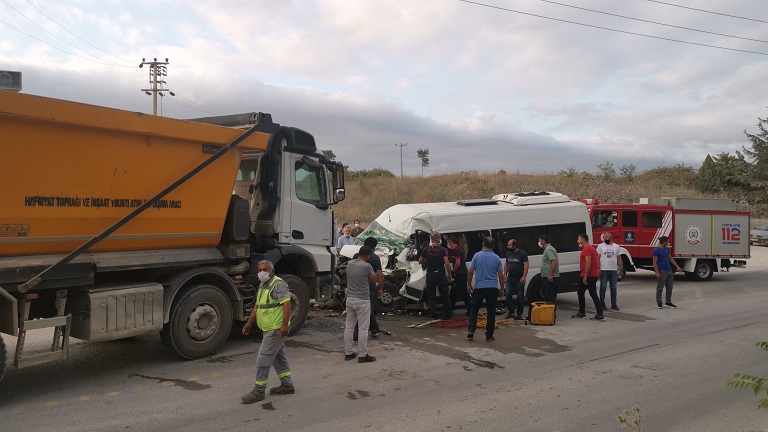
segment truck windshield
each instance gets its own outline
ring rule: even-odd
[[[408,245],[408,239],[399,236],[393,233],[374,220],[360,235],[357,236],[356,244],[362,245],[365,239],[372,236],[378,240],[378,247],[386,247],[394,251],[396,256]]]
[[[295,171],[296,197],[300,200],[318,206],[327,205],[327,184],[324,175],[324,168],[321,166],[311,166],[302,161],[296,162]]]

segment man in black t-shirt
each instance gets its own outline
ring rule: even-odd
[[[468,271],[466,265],[466,255],[459,245],[457,236],[452,235],[447,239],[448,251],[450,257],[449,261],[451,262],[453,279],[453,285],[451,289],[451,310],[455,309],[455,303],[460,297],[466,308],[466,314],[469,315],[471,308],[471,297],[467,290],[467,275]]]
[[[527,253],[518,248],[517,239],[510,239],[507,244],[508,250],[506,254],[505,267],[505,272],[507,276],[506,287],[506,300],[508,311],[506,318],[508,319],[513,317],[517,320],[523,320],[523,308],[525,304],[524,288],[526,282],[529,265]],[[512,298],[514,294],[517,298],[515,303]],[[513,313],[516,306],[517,312],[516,317]]]
[[[425,288],[428,299],[430,313],[433,319],[439,319],[437,311],[436,296],[436,289],[439,290],[442,299],[444,315],[445,319],[451,319],[452,313],[448,280],[446,275],[451,274],[451,268],[446,249],[440,246],[441,238],[439,232],[433,232],[431,236],[431,245],[424,248],[419,259],[419,264],[426,264],[426,284]]]

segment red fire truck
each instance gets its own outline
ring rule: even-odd
[[[602,233],[609,232],[620,247],[625,271],[634,271],[639,268],[653,270],[652,253],[662,235],[669,237],[672,255],[691,280],[709,280],[716,271],[727,271],[732,266],[743,267],[750,256],[749,234],[750,214],[746,203],[725,199],[681,198],[641,198],[638,204],[605,204],[593,199],[583,200],[589,209],[593,232],[593,242],[598,245],[602,240]]]

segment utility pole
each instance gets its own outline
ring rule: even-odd
[[[145,64],[149,66],[149,81],[152,88],[140,90],[153,97],[153,115],[157,115],[157,95],[163,96],[165,95],[161,92],[168,91],[172,97],[176,94],[164,87],[167,84],[165,80],[167,76],[167,66],[169,62],[167,57],[164,62],[154,59],[154,61],[148,62],[142,57],[142,62],[139,66],[141,69]]]
[[[409,144],[405,143],[406,144],[401,143],[400,144],[396,144],[394,145],[400,147],[400,154],[401,176],[401,180],[403,177],[403,147],[407,146]]]

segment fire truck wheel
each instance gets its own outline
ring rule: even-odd
[[[289,331],[289,335],[293,335],[301,329],[307,317],[309,309],[309,292],[304,282],[299,277],[292,275],[282,274],[278,276],[288,284],[290,292],[291,304],[291,313]]]
[[[2,380],[6,365],[7,354],[6,347],[6,346],[4,341],[1,334],[0,337],[0,380]]]
[[[690,279],[697,281],[705,281],[711,279],[713,272],[713,263],[709,261],[703,260],[698,260],[693,273],[687,273]]]
[[[231,302],[222,290],[214,286],[206,284],[189,286],[177,295],[172,305],[170,318],[161,331],[161,338],[165,346],[172,350],[179,356],[185,359],[195,359],[211,355],[217,351],[226,341],[229,336],[232,325],[233,314]]]

